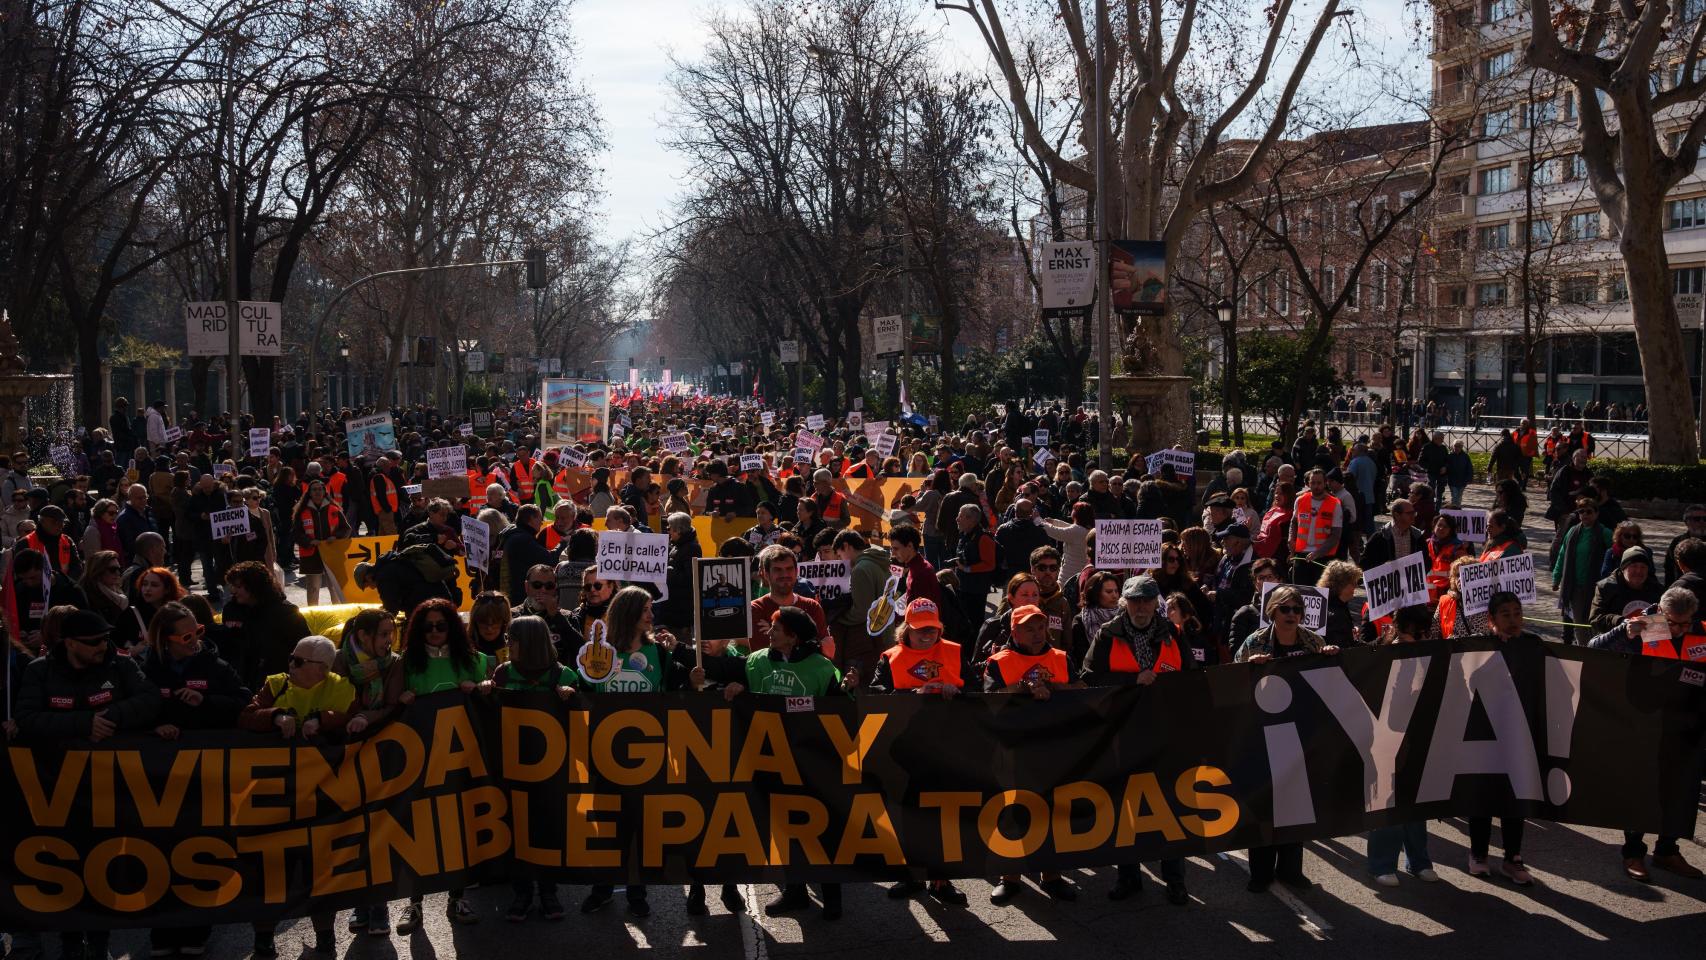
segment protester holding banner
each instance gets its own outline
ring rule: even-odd
[[[1602,579],[1595,585],[1587,620],[1594,630],[1603,633],[1619,625],[1631,608],[1641,609],[1658,602],[1661,591],[1651,556],[1643,545],[1631,545],[1624,550],[1615,571]]]
[[[1501,590],[1493,594],[1488,603],[1488,618],[1493,637],[1502,645],[1535,644],[1540,639],[1525,630],[1524,612],[1521,600],[1513,593]],[[1504,855],[1500,872],[1518,886],[1531,886],[1533,880],[1521,856],[1521,850],[1525,824],[1521,816],[1500,816],[1500,828]],[[1491,839],[1492,817],[1468,817],[1470,851],[1467,871],[1471,877],[1486,877],[1490,875],[1488,857]]]
[[[1458,536],[1457,516],[1442,512],[1433,519],[1432,536],[1423,543],[1428,566],[1426,575],[1431,602],[1435,604],[1448,585],[1450,567],[1455,560],[1467,554],[1467,549]]]
[[[1495,509],[1489,512],[1487,522],[1487,536],[1477,559],[1481,562],[1502,558],[1525,552],[1527,548],[1527,540],[1520,527],[1520,521],[1503,509]]]
[[[1323,571],[1316,585],[1326,591],[1327,607],[1323,640],[1327,645],[1341,648],[1355,645],[1364,626],[1358,615],[1357,608],[1353,601],[1363,575],[1363,569],[1348,561],[1337,560],[1329,563]]]
[[[1427,820],[1418,820],[1378,828],[1369,832],[1367,839],[1367,868],[1381,887],[1397,887],[1400,882],[1397,869],[1399,852],[1403,852],[1409,874],[1425,882],[1436,882],[1440,880],[1428,850]],[[1430,625],[1428,610],[1419,604],[1399,608],[1376,642],[1383,645],[1419,642],[1429,637]]]
[[[319,542],[345,540],[353,536],[353,529],[342,510],[328,498],[325,484],[318,480],[312,480],[295,513],[293,537],[297,545],[299,573],[304,577],[308,606],[314,606],[319,604],[320,579],[326,570],[318,552]]]
[[[1462,585],[1462,569],[1477,562],[1473,557],[1463,556],[1454,560],[1449,570],[1448,588],[1439,598],[1433,609],[1430,627],[1427,636],[1434,639],[1450,639],[1484,633],[1487,629],[1485,611],[1470,615],[1466,613]]]

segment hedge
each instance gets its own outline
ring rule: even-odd
[[[1620,500],[1672,500],[1695,501],[1706,500],[1706,462],[1689,465],[1657,465],[1635,460],[1604,460],[1595,458],[1588,463],[1592,474],[1610,479],[1612,492]]]

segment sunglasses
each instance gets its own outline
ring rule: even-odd
[[[443,620],[434,620],[423,623],[423,630],[427,633],[449,633],[448,622]]]
[[[1301,616],[1305,613],[1305,608],[1301,606],[1285,605],[1274,608],[1277,613]]]
[[[321,661],[308,659],[303,657],[293,655],[288,659],[289,665],[293,668],[301,668],[309,664],[325,665]]]
[[[195,629],[190,631],[174,634],[168,634],[166,638],[173,641],[188,641],[196,638],[200,635]]]
[[[66,638],[85,646],[92,647],[98,647],[107,645],[108,639],[106,635],[94,635],[96,636],[74,637]]]
[[[539,590],[551,589],[555,587],[555,582],[550,582],[528,581],[528,587]]]

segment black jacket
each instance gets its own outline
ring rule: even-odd
[[[100,711],[121,730],[145,728],[153,723],[162,705],[158,689],[148,681],[133,659],[120,654],[109,645],[104,660],[87,670],[73,668],[63,645],[28,664],[21,682],[14,715],[24,739],[49,742],[88,738],[95,715]]]
[[[152,648],[148,649],[140,660],[140,665],[149,683],[158,688],[163,704],[154,724],[171,724],[184,729],[221,729],[235,727],[238,714],[252,698],[252,693],[241,681],[235,669],[224,660],[212,646],[205,644],[201,651],[179,665],[175,665]],[[174,695],[180,689],[198,690],[204,698],[198,706],[191,706]]]
[[[654,617],[657,624],[677,631],[692,627],[695,597],[692,585],[693,561],[702,554],[696,534],[689,532],[669,545],[666,578],[669,597],[654,604]]]
[[[236,668],[241,682],[252,690],[258,689],[268,676],[286,672],[290,654],[300,640],[312,634],[300,610],[288,601],[271,601],[250,605],[231,600],[222,610],[222,621],[226,628],[220,643],[221,654]]]
[[[1116,645],[1125,645],[1131,650],[1134,659],[1142,670],[1154,669],[1162,643],[1169,639],[1179,646],[1181,669],[1194,669],[1199,665],[1171,621],[1157,613],[1147,628],[1139,629],[1123,611],[1104,625],[1090,642],[1079,676],[1090,686],[1110,686],[1135,682],[1137,674],[1112,670],[1111,653]]]
[[[1368,570],[1397,558],[1395,536],[1390,522],[1370,536],[1364,546],[1360,564],[1363,569]],[[1412,525],[1407,532],[1412,544],[1411,553],[1422,551],[1426,537],[1421,530]]]
[[[1029,570],[1031,552],[1039,547],[1052,544],[1052,540],[1042,526],[1030,520],[1014,519],[1001,524],[995,532],[997,548],[997,573],[1003,577],[1019,572]]]
[[[1631,602],[1639,602],[1645,606],[1657,603],[1661,593],[1656,575],[1650,573],[1646,582],[1640,589],[1633,588],[1624,579],[1620,570],[1598,581],[1595,586],[1588,621],[1597,633],[1610,630],[1624,620],[1623,611]]]
[[[506,587],[511,604],[519,604],[527,598],[525,579],[529,568],[541,564],[553,569],[553,580],[558,552],[546,549],[537,538],[537,531],[518,526],[506,538],[503,545],[503,560],[508,573]]]

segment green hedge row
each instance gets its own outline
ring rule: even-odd
[[[1690,465],[1656,465],[1634,460],[1603,460],[1595,458],[1589,465],[1594,474],[1610,478],[1615,496],[1620,500],[1679,500],[1691,502],[1706,500],[1706,462]]]

